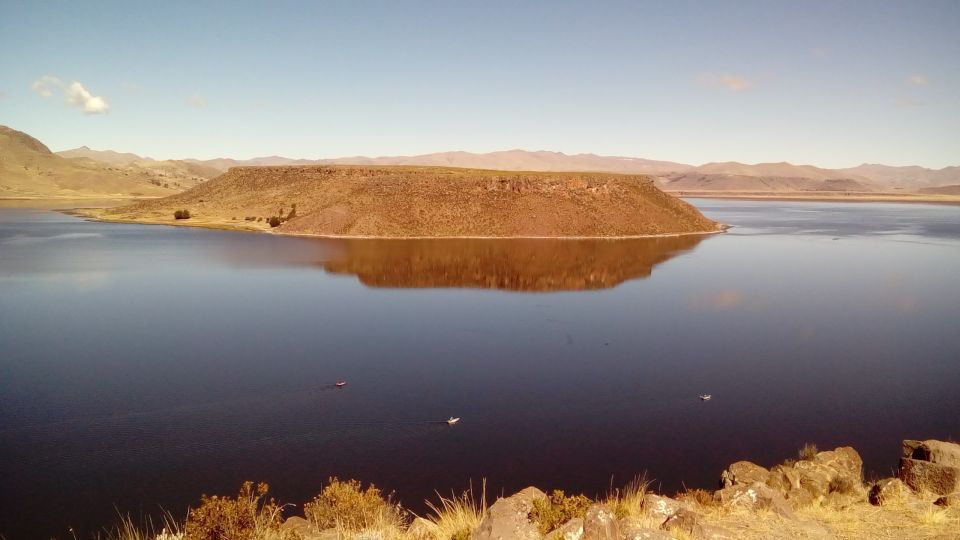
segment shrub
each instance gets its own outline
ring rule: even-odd
[[[281,224],[281,220],[278,216],[273,216],[268,219],[268,224],[272,227],[276,227],[280,225]]]
[[[398,505],[392,504],[389,499],[382,496],[380,490],[371,484],[364,491],[360,482],[356,480],[339,481],[336,477],[331,477],[321,493],[312,501],[304,505],[304,514],[318,529],[322,530],[335,527],[342,532],[357,532],[369,528],[378,528],[394,526],[401,527],[406,521],[406,512]]]
[[[800,460],[805,461],[809,461],[813,460],[818,453],[818,449],[816,445],[810,443],[806,443],[803,447],[798,450],[798,456]]]
[[[829,492],[833,493],[848,494],[855,491],[855,483],[846,477],[836,477],[830,481],[829,488]]]
[[[644,496],[651,482],[646,479],[645,473],[634,478],[621,489],[612,490],[608,495],[606,500],[606,504],[611,507],[618,518],[622,518],[639,513],[642,509]]]
[[[440,501],[438,505],[430,501],[425,502],[432,514],[427,517],[428,521],[434,524],[435,536],[440,539],[461,540],[468,540],[478,527],[486,512],[486,482],[484,481],[479,501],[474,495],[472,487],[459,496],[453,495],[449,498],[438,495]]]
[[[534,499],[534,505],[528,516],[530,520],[538,523],[541,534],[546,534],[556,529],[571,519],[584,516],[592,501],[584,495],[567,496],[562,490],[554,490],[548,499]]]
[[[191,216],[189,210],[183,209],[179,210],[175,210],[174,215],[175,219],[179,220],[184,219],[189,219]]]
[[[267,500],[268,484],[258,483],[255,488],[252,482],[247,481],[243,483],[236,498],[225,496],[202,496],[199,507],[189,510],[184,530],[184,540],[242,540],[260,538],[269,534],[277,538],[283,537],[280,533],[280,526],[282,522],[281,508],[272,498]]]

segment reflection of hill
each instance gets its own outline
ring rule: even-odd
[[[342,241],[337,256],[321,264],[330,273],[357,275],[361,282],[372,287],[415,288],[448,287],[481,288],[539,292],[612,288],[627,280],[647,278],[655,266],[692,249],[704,239],[700,234],[674,237],[619,240],[365,240]]]

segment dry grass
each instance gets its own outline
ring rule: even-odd
[[[798,450],[798,458],[802,461],[812,461],[816,456],[819,452],[818,448],[815,444],[807,443]]]
[[[719,506],[720,502],[714,498],[713,493],[704,489],[688,489],[682,493],[678,494],[677,499],[686,502],[690,503],[702,508]]]
[[[321,493],[312,501],[304,505],[304,512],[307,519],[319,530],[336,528],[341,538],[362,538],[374,535],[381,538],[397,538],[401,536],[408,520],[408,513],[392,501],[390,496],[384,497],[378,488],[371,484],[365,490],[358,480],[339,481],[336,477],[331,477]]]
[[[613,509],[616,516],[621,518],[631,516],[638,516],[642,514],[644,496],[647,492],[652,481],[647,479],[645,474],[635,477],[622,488],[613,489],[608,493],[605,503]]]
[[[116,525],[111,529],[106,529],[103,535],[97,536],[104,540],[182,540],[184,534],[181,526],[168,512],[163,519],[163,524],[158,527],[154,525],[152,519],[148,518],[138,523],[129,515],[121,516]]]
[[[425,519],[432,524],[431,532],[437,540],[445,540],[469,537],[478,527],[485,515],[487,509],[486,496],[486,481],[484,480],[481,490],[479,501],[474,495],[472,486],[459,496],[452,495],[449,499],[438,494],[439,504],[435,504],[431,501],[425,501],[431,512]]]
[[[541,534],[546,534],[561,526],[571,519],[585,516],[587,509],[594,503],[584,495],[567,495],[561,490],[553,490],[548,499],[534,499],[533,507],[528,516],[531,522],[537,523]]]

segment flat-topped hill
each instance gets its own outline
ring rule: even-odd
[[[565,173],[519,172],[413,166],[290,166],[286,167],[237,167],[206,183],[176,195],[99,212],[96,217],[112,220],[269,230],[280,233],[331,236],[388,237],[616,237],[715,232],[721,228],[689,204],[660,190],[646,176],[596,173]],[[176,210],[189,210],[190,219],[174,220]],[[273,216],[281,221],[272,229],[268,223]]]

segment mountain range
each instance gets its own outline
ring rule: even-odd
[[[0,125],[0,198],[155,197],[182,191],[239,166],[338,165],[384,166],[389,165],[435,166],[514,171],[562,172],[567,171],[642,174],[651,176],[662,190],[683,193],[721,192],[728,193],[804,193],[809,192],[879,194],[913,193],[954,195],[960,193],[960,166],[932,169],[916,166],[890,166],[879,164],[864,164],[850,168],[832,169],[786,163],[758,163],[718,162],[695,165],[633,157],[574,154],[546,151],[509,150],[484,153],[457,151],[408,156],[358,156],[316,160],[269,156],[243,160],[230,158],[163,160],[109,150],[94,150],[85,146],[54,153],[32,136]]]

